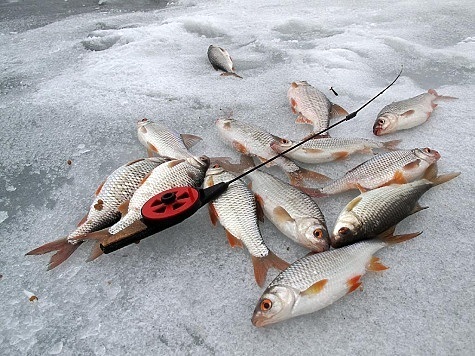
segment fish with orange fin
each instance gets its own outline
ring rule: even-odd
[[[101,230],[76,237],[75,239],[80,240],[92,239],[102,243],[110,239],[124,238],[133,236],[142,235],[150,231],[142,220],[141,210],[143,206],[149,199],[158,194],[171,188],[188,186],[197,187],[201,186],[207,168],[210,162],[209,158],[205,156],[168,161],[162,164],[151,171],[142,181],[130,199],[121,205],[120,209],[122,216],[119,221],[107,229]],[[102,254],[101,249],[97,250],[98,255]]]
[[[411,150],[400,150],[379,154],[369,160],[362,163],[349,171],[342,177],[335,180],[318,190],[316,189],[305,188],[304,191],[308,194],[314,196],[324,196],[341,193],[353,189],[358,189],[361,191],[369,190],[394,183],[400,184],[413,181],[422,178],[425,173],[433,164],[436,169],[436,163],[440,156],[438,152],[429,148],[416,148]]]
[[[301,315],[312,313],[328,306],[362,286],[361,277],[368,271],[381,271],[389,268],[380,262],[379,258],[372,256],[379,250],[387,246],[412,239],[421,233],[413,233],[399,236],[388,236],[383,238],[359,242],[349,246],[303,257],[295,262],[288,268],[279,274],[270,284],[260,298],[255,308],[252,318],[253,326],[261,327],[280,322]]]
[[[299,115],[296,122],[300,124],[308,124],[313,126],[313,132],[317,133],[328,128],[330,119],[335,117],[348,115],[348,112],[338,105],[333,103],[320,91],[305,81],[295,81],[297,82],[292,82],[287,94],[293,112]],[[326,134],[321,136],[328,136],[328,132]]]
[[[256,156],[262,162],[276,156],[276,152],[271,148],[271,144],[275,141],[281,138],[271,134],[259,127],[231,118],[221,118],[216,121],[216,125],[221,136],[225,142],[229,144],[237,151],[242,154],[250,156]],[[278,165],[288,176],[292,185],[303,185],[304,180],[308,180],[320,182],[330,181],[330,178],[316,172],[302,168],[286,157],[280,157],[269,163],[268,166]]]
[[[433,165],[425,174],[424,179],[405,184],[394,184],[362,193],[348,203],[338,217],[331,238],[331,244],[333,248],[338,248],[366,239],[392,234],[397,224],[410,215],[426,208],[421,207],[418,202],[419,198],[432,187],[446,182],[458,176],[461,173],[451,173],[444,175],[437,176],[437,172]]]
[[[395,150],[397,145],[402,141],[398,140],[383,142],[361,138],[346,138],[324,137],[319,137],[310,140],[302,144],[298,147],[285,154],[286,157],[301,162],[313,164],[322,163],[345,159],[355,153],[363,153],[372,154],[374,149],[378,149]],[[296,144],[290,140],[284,138],[271,144],[271,146],[276,152],[280,153],[288,149]]]
[[[411,128],[422,124],[428,120],[432,112],[437,107],[436,100],[458,99],[454,97],[440,95],[433,89],[429,89],[427,93],[424,93],[412,98],[400,101],[394,102],[386,106],[378,113],[377,118],[373,126],[373,133],[377,136],[388,134],[397,131]]]
[[[48,266],[48,270],[54,268],[66,260],[81,244],[83,240],[75,240],[75,238],[110,226],[117,222],[120,218],[119,208],[124,202],[129,200],[145,176],[161,164],[169,160],[162,157],[153,157],[134,161],[120,167],[110,174],[108,178],[102,183],[96,191],[95,198],[91,205],[88,213],[81,221],[76,229],[66,237],[46,244],[35,249],[27,253],[27,255],[37,255],[57,251],[51,258]]]
[[[268,269],[272,267],[281,270],[287,268],[289,264],[274,254],[266,245],[261,235],[257,220],[257,210],[255,200],[253,194],[242,181],[238,180],[230,184],[225,192],[213,201],[209,203],[210,215],[212,222],[215,226],[218,220],[225,229],[229,242],[232,247],[237,246],[241,247],[244,245],[250,253],[254,269],[255,280],[260,287],[264,285]],[[228,182],[236,176],[224,170],[218,163],[208,169],[204,182],[204,188],[210,187],[221,182]]]
[[[157,121],[152,121],[145,118],[137,122],[137,132],[139,141],[146,147],[149,156],[159,155],[164,157],[168,157],[172,159],[185,159],[193,156],[188,150],[200,141],[203,140],[199,136],[188,134],[179,134],[166,126],[162,123]]]
[[[210,45],[208,48],[208,58],[211,64],[216,71],[220,70],[224,72],[220,76],[234,76],[241,79],[243,78],[240,75],[236,74],[234,66],[233,61],[228,52],[224,49],[218,46]]]

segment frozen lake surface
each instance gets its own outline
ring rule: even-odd
[[[475,354],[473,206],[474,78],[475,60],[474,7],[471,1],[398,2],[375,5],[373,1],[340,1],[328,7],[327,2],[289,1],[207,1],[141,2],[132,7],[127,1],[85,1],[85,6],[59,1],[37,2],[2,0],[0,4],[0,245],[0,354],[102,355],[121,354],[310,354],[314,355],[373,354],[466,355]],[[249,320],[262,291],[255,283],[248,251],[230,249],[222,227],[212,227],[205,208],[184,223],[90,263],[84,263],[93,244],[85,243],[64,263],[52,271],[45,271],[50,255],[24,257],[25,252],[54,239],[66,236],[86,213],[97,186],[118,166],[147,154],[136,138],[135,121],[145,117],[163,121],[180,132],[199,135],[205,139],[191,150],[199,155],[239,157],[218,139],[215,120],[232,112],[235,118],[262,126],[276,135],[301,139],[310,129],[296,124],[285,94],[292,80],[305,80],[326,93],[331,100],[352,112],[388,84],[403,65],[405,70],[398,82],[354,119],[331,131],[334,136],[373,137],[371,128],[379,110],[390,102],[413,97],[432,88],[442,95],[456,96],[458,100],[440,102],[427,124],[381,138],[402,140],[402,148],[429,147],[440,151],[439,172],[461,171],[459,178],[431,190],[422,197],[420,205],[431,207],[400,222],[397,233],[424,231],[419,238],[382,250],[376,255],[391,269],[363,276],[364,290],[354,292],[324,310],[259,330]],[[266,221],[261,228],[268,247],[289,263],[307,253]],[[211,43],[228,49],[243,80],[220,76],[210,65],[205,52]],[[318,201],[331,229],[341,208],[357,193],[353,192]],[[335,179],[369,156],[357,155],[348,160],[319,166],[317,170]],[[327,89],[331,86],[340,94],[337,98]],[[278,273],[271,269],[267,283]]]

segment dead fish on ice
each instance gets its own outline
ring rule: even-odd
[[[199,136],[188,134],[178,134],[160,122],[154,122],[145,118],[137,122],[137,131],[139,140],[147,149],[149,156],[153,156],[155,154],[173,159],[184,159],[194,157],[188,150],[200,141],[203,140]]]
[[[320,91],[305,81],[292,82],[287,94],[292,110],[295,114],[299,114],[296,123],[313,125],[313,132],[319,132],[328,128],[330,119],[335,117],[348,115],[348,112],[336,104],[334,104]],[[328,136],[328,132],[321,136]]]
[[[420,125],[428,120],[432,111],[438,106],[434,101],[446,99],[456,99],[458,98],[447,96],[441,96],[433,89],[429,89],[427,93],[424,93],[412,98],[401,101],[394,102],[384,107],[379,113],[373,127],[373,133],[378,136],[384,135],[389,133],[414,127]]]
[[[35,255],[47,253],[53,251],[57,251],[51,258],[48,266],[48,270],[54,268],[66,260],[81,244],[83,240],[75,240],[76,237],[102,229],[110,226],[117,222],[120,218],[119,206],[130,199],[146,175],[161,164],[169,160],[162,157],[154,157],[152,158],[140,159],[126,164],[113,171],[109,176],[97,189],[95,194],[96,196],[90,207],[88,214],[83,218],[76,229],[66,237],[46,244],[35,249],[27,253],[27,255]],[[90,259],[93,259],[95,255],[91,255]]]
[[[361,283],[360,278],[368,271],[379,271],[387,269],[373,254],[384,247],[393,244],[399,243],[418,236],[420,232],[401,236],[394,236],[388,237],[383,240],[372,240],[360,242],[349,246],[304,257],[298,260],[274,279],[263,293],[255,308],[252,319],[253,325],[260,327],[275,323],[301,315],[312,313],[326,307],[360,287]]]
[[[311,164],[322,163],[344,159],[355,152],[372,154],[374,148],[394,150],[401,140],[382,142],[368,139],[358,138],[346,138],[324,137],[319,137],[308,141],[296,148],[285,154],[285,157],[298,161]],[[280,153],[297,144],[284,138],[279,141],[272,143],[271,146],[276,152]]]
[[[234,76],[242,79],[242,77],[235,73],[234,65],[232,59],[229,54],[226,50],[218,46],[210,45],[207,52],[209,61],[215,70],[220,70],[224,72],[220,76]]]
[[[397,224],[407,217],[425,208],[421,207],[418,202],[421,196],[431,188],[435,186],[446,182],[458,176],[461,173],[454,173],[438,176],[434,165],[427,171],[424,179],[405,184],[395,184],[383,187],[362,193],[347,204],[338,217],[331,238],[331,243],[332,247],[337,248],[351,244],[358,241],[369,239],[379,236],[392,235]]]
[[[228,240],[232,247],[245,245],[251,256],[254,269],[255,280],[261,288],[264,284],[268,269],[272,267],[281,270],[286,268],[290,265],[278,257],[267,247],[261,235],[257,221],[257,210],[255,200],[253,194],[242,181],[238,180],[230,184],[230,185],[224,193],[209,204],[210,217],[214,226],[218,220],[225,229]],[[216,164],[207,171],[203,187],[207,188],[219,183],[229,181],[235,177],[232,173],[226,172],[220,165]]]

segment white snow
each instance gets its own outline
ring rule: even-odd
[[[103,1],[99,11],[71,16],[28,31],[20,19],[0,24],[0,113],[2,129],[0,140],[0,198],[0,288],[1,354],[315,354],[403,354],[466,355],[475,353],[474,333],[473,178],[475,36],[473,32],[474,7],[471,1],[398,2],[344,1],[337,2],[221,0],[213,1],[175,1],[156,11],[112,12],[115,1]],[[93,244],[85,243],[67,261],[52,271],[45,271],[50,256],[23,256],[27,251],[68,234],[87,211],[94,191],[109,173],[122,164],[147,154],[136,138],[135,122],[144,117],[163,121],[180,132],[199,135],[205,139],[192,149],[197,154],[239,157],[216,137],[215,118],[233,113],[235,118],[259,125],[277,135],[301,139],[310,129],[296,123],[285,95],[292,80],[305,80],[326,93],[331,100],[352,112],[392,81],[403,64],[405,72],[395,85],[350,121],[331,131],[334,136],[350,135],[373,138],[371,127],[379,110],[390,102],[410,98],[433,88],[440,94],[454,96],[459,100],[441,102],[425,125],[390,135],[381,140],[403,139],[402,148],[429,147],[440,151],[439,172],[461,171],[459,178],[425,193],[420,204],[431,207],[401,222],[396,232],[425,231],[420,237],[377,253],[390,269],[381,273],[369,273],[362,279],[364,287],[323,310],[262,329],[254,328],[249,320],[262,291],[255,285],[250,257],[244,250],[231,250],[221,227],[212,228],[205,208],[180,225],[90,263],[84,263]],[[290,262],[308,253],[287,239],[267,221],[261,229],[268,245],[277,255]],[[209,64],[205,51],[211,43],[227,49],[235,61],[236,72],[245,78],[220,77]],[[319,201],[331,229],[339,212],[355,192]],[[360,155],[346,161],[321,165],[316,170],[335,178],[369,157]],[[33,304],[22,293],[33,289],[38,299]],[[331,86],[340,94],[337,98],[328,90]],[[278,273],[271,269],[268,282]]]

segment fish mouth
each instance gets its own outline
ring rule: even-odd
[[[381,126],[377,125],[376,124],[373,128],[373,134],[377,136],[383,135],[382,134],[383,128]]]
[[[256,327],[262,327],[269,324],[269,323],[265,321],[269,320],[265,318],[261,315],[257,314],[253,316],[251,320],[252,324]]]

